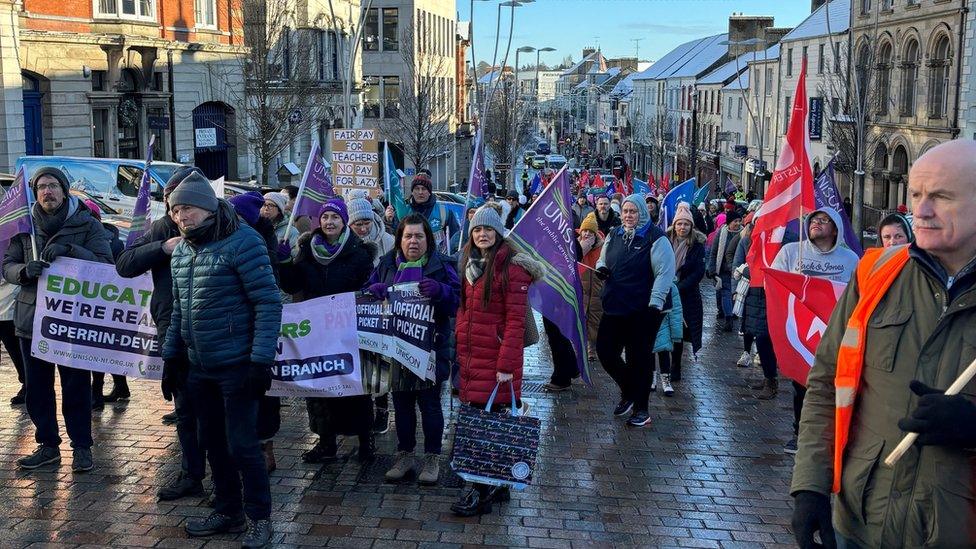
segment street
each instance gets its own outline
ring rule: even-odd
[[[275,440],[278,468],[271,477],[276,546],[384,547],[456,547],[478,545],[525,547],[590,547],[594,546],[765,547],[791,546],[789,482],[793,458],[782,451],[792,426],[791,391],[781,391],[776,401],[756,401],[744,384],[747,371],[733,365],[741,350],[740,337],[716,331],[713,291],[706,285],[704,345],[697,364],[688,364],[672,399],[652,392],[649,428],[632,429],[610,414],[617,397],[611,381],[598,364],[593,366],[594,388],[575,385],[572,390],[554,395],[540,391],[550,372],[548,350],[541,344],[527,349],[524,393],[534,415],[542,419],[542,440],[534,483],[492,514],[471,518],[456,518],[448,509],[459,493],[460,480],[443,467],[439,487],[384,484],[383,474],[392,462],[396,437],[394,430],[377,437],[379,459],[364,469],[352,456],[355,440],[341,444],[338,463],[322,466],[303,464],[299,454],[312,446],[304,403],[288,398],[282,410],[282,428]],[[0,491],[5,508],[0,521],[0,547],[237,547],[233,536],[189,540],[182,527],[188,518],[203,517],[211,511],[202,498],[156,503],[156,490],[178,472],[179,448],[173,427],[160,425],[160,416],[172,409],[160,396],[158,384],[134,381],[132,400],[94,413],[95,471],[73,475],[67,465],[28,472],[16,471],[13,461],[34,449],[33,430],[23,408],[0,408]],[[16,389],[15,375],[5,355],[0,374],[4,402]],[[447,416],[445,455],[449,455],[457,402]],[[66,440],[60,450],[70,452]]]

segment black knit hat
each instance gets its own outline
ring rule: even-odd
[[[38,181],[41,177],[48,176],[55,178],[61,187],[66,197],[68,196],[70,189],[70,185],[64,173],[59,168],[47,166],[49,167],[42,167],[35,171],[30,181],[30,187],[35,196],[37,195],[37,185]]]

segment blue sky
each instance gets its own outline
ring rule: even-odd
[[[572,55],[577,62],[585,45],[599,45],[608,58],[631,56],[635,54],[634,38],[639,38],[639,57],[643,60],[656,60],[677,45],[696,38],[721,33],[727,31],[728,17],[734,12],[749,15],[774,15],[776,26],[794,27],[810,13],[811,0],[538,0],[517,8],[509,64],[514,64],[515,48],[524,46],[557,48],[555,52],[543,53],[541,59],[550,64],[558,64],[565,55]],[[494,44],[498,1],[487,2],[476,0],[474,4],[475,14],[475,53],[478,60],[490,63]],[[499,64],[503,55],[508,33],[510,7],[503,9]],[[461,21],[470,19],[470,0],[456,0]],[[518,63],[524,65],[527,57],[534,64],[535,54],[522,54]]]

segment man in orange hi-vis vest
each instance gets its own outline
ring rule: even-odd
[[[976,357],[976,141],[958,140],[936,146],[917,160],[911,169],[908,184],[917,241],[911,245],[868,251],[838,304],[821,341],[810,376],[801,421],[791,492],[795,499],[793,526],[799,547],[819,547],[814,534],[818,534],[824,547],[976,547],[976,381],[951,398],[941,394]],[[908,431],[920,433],[918,442],[890,469],[883,461]]]

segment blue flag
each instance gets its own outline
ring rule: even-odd
[[[651,189],[649,184],[645,181],[635,178],[632,180],[633,186],[633,192],[636,194],[642,194],[646,195],[651,193]]]
[[[581,283],[574,247],[574,229],[572,221],[570,181],[564,166],[511,231],[507,238],[515,249],[542,263],[545,268],[545,276],[528,287],[531,306],[556,325],[569,340],[575,352],[578,369],[585,383],[590,384],[589,366],[586,349],[585,321]]]
[[[684,202],[691,204],[694,198],[697,187],[695,178],[692,178],[671,189],[665,197],[661,204],[660,227],[666,230],[670,225],[679,203]]]
[[[537,172],[533,178],[530,185],[530,191],[529,189],[530,196],[534,196],[535,194],[540,192],[542,188],[542,184],[540,174]]]

